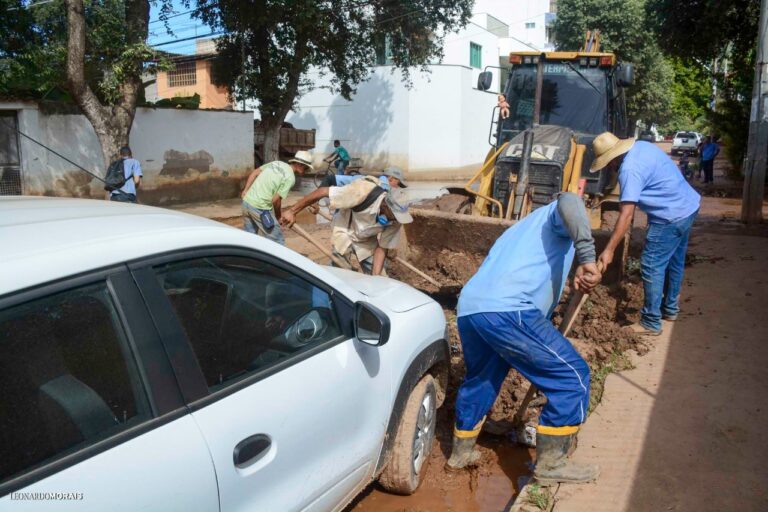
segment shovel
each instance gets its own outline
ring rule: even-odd
[[[524,431],[523,422],[523,417],[537,390],[536,386],[531,384],[512,421],[519,442],[531,446],[535,446],[535,432]],[[581,309],[588,298],[590,294],[579,291],[574,288],[574,292],[568,303],[561,323],[559,329],[563,336],[567,337]],[[598,261],[597,265],[598,271],[602,274],[604,270],[602,263]]]

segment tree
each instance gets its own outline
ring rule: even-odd
[[[655,34],[647,29],[645,5],[645,0],[560,0],[554,28],[558,49],[574,51],[582,46],[587,30],[600,30],[602,51],[614,52],[621,61],[634,63],[636,70],[636,84],[627,90],[627,106],[630,119],[640,119],[648,125],[655,123],[660,124],[669,120],[671,109],[671,97],[669,93],[674,76],[671,64],[663,55],[655,40]]]
[[[227,86],[236,100],[258,98],[261,124],[265,131],[264,157],[268,161],[278,158],[279,130],[286,116],[301,95],[316,86],[306,79],[309,69],[319,69],[330,77],[330,87],[347,99],[351,98],[357,86],[369,76],[369,67],[375,63],[375,50],[386,43],[394,66],[402,70],[407,81],[409,66],[423,66],[431,60],[441,57],[444,34],[465,26],[471,13],[472,0],[382,0],[378,1],[346,0],[269,0],[253,3],[236,0],[199,0],[196,15],[214,29],[227,33],[217,40],[218,58],[214,61],[213,76],[218,85]]]
[[[101,98],[94,92],[86,77],[86,13],[83,0],[65,0],[68,28],[66,74],[69,90],[79,106],[92,125],[101,145],[105,166],[118,157],[120,147],[127,144],[136,109],[137,99],[142,86],[141,77],[143,63],[154,55],[145,42],[148,36],[149,4],[148,0],[125,0],[118,19],[124,23],[102,28],[109,31],[110,36],[121,38],[122,48],[114,58],[109,69],[103,71],[101,82],[103,86]]]
[[[760,0],[724,0],[716,2],[706,2],[702,0],[647,0],[647,11],[650,25],[657,34],[662,48],[688,62],[701,62],[711,65],[713,79],[717,82],[718,94],[715,111],[708,112],[707,116],[713,130],[722,136],[726,154],[735,171],[739,172],[746,150],[755,53],[754,48],[758,29]]]

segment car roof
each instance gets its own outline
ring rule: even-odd
[[[315,264],[293,251],[265,239],[208,219],[161,208],[100,200],[17,196],[0,198],[0,296],[15,291],[58,279],[160,253],[192,247],[231,245],[254,249],[273,254],[298,266],[304,267]]]

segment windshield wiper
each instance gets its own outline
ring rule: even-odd
[[[589,84],[592,89],[600,96],[602,96],[602,95],[595,85],[590,82],[571,62],[567,61],[562,61],[563,63],[567,65],[581,77],[585,82]]]

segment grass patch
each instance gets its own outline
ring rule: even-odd
[[[527,488],[528,492],[527,501],[541,510],[547,510],[550,503],[550,495],[548,490],[535,483],[531,483]]]
[[[600,402],[603,396],[605,380],[610,373],[618,372],[634,368],[634,366],[626,353],[614,352],[603,365],[595,368],[591,368],[591,384],[588,414],[591,414]]]

